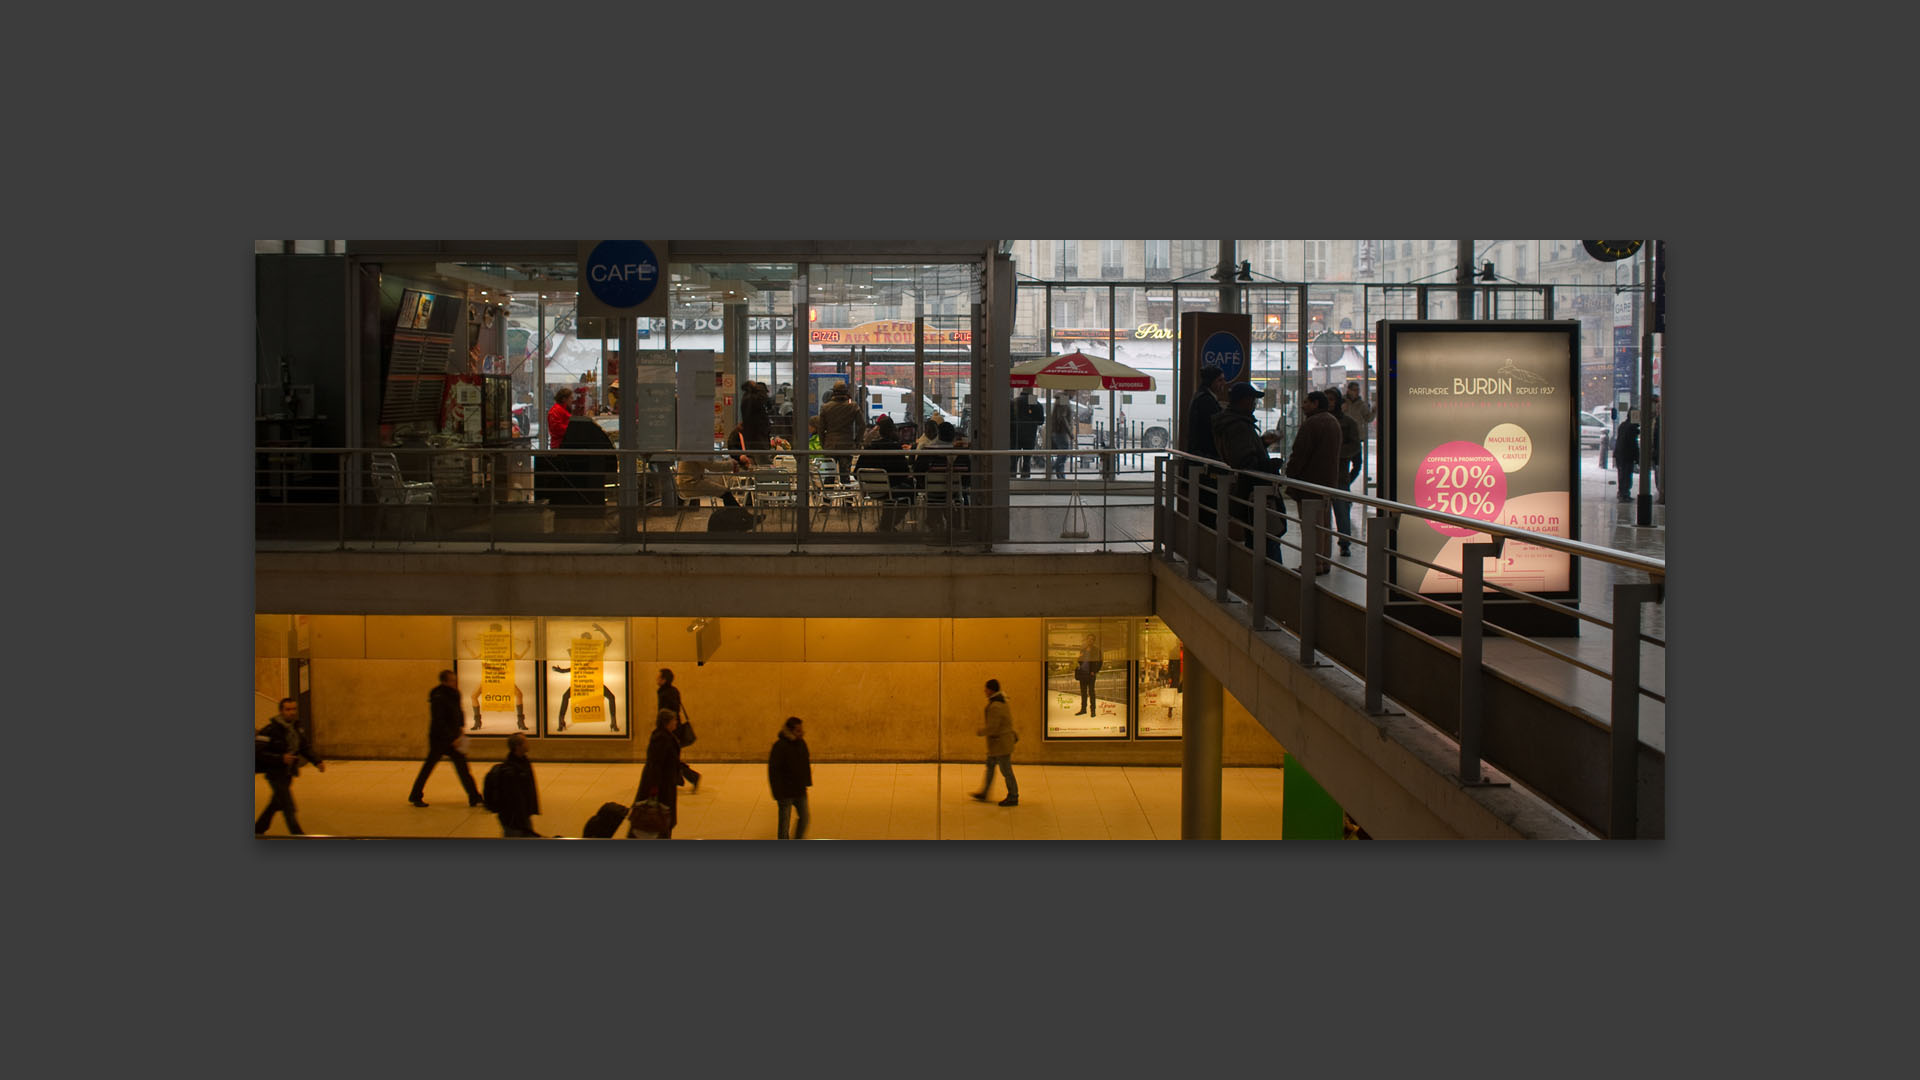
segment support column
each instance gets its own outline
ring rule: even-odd
[[[637,399],[638,395],[637,318],[623,315],[615,320],[619,346],[618,374],[620,389],[619,415],[621,420],[619,449],[629,452],[619,458],[618,515],[618,543],[637,543],[640,516],[643,512],[641,485],[652,477],[646,470],[638,468],[638,456],[632,453],[638,449]]]
[[[1221,835],[1221,808],[1223,725],[1223,684],[1189,651],[1183,660],[1183,725],[1181,790],[1181,839],[1219,839]]]
[[[1457,304],[1456,319],[1467,320],[1473,319],[1473,284],[1474,276],[1472,240],[1458,240],[1457,245],[1456,288]]]

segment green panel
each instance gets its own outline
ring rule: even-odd
[[[1341,839],[1344,834],[1344,812],[1319,783],[1310,776],[1293,755],[1286,754],[1283,764],[1282,838]]]

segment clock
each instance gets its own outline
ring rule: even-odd
[[[1643,240],[1588,240],[1583,242],[1586,251],[1597,261],[1616,261],[1633,256],[1643,244]]]

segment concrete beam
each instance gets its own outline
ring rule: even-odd
[[[1458,747],[1437,731],[1409,715],[1374,717],[1366,714],[1361,681],[1338,667],[1302,668],[1297,661],[1297,639],[1282,631],[1253,631],[1244,604],[1220,605],[1160,560],[1153,560],[1154,611],[1181,640],[1188,653],[1210,667],[1223,685],[1370,834],[1378,838],[1457,838],[1593,839],[1593,834],[1540,798],[1519,787],[1465,787],[1457,781]]]
[[[595,611],[634,616],[681,616],[899,618],[981,618],[1139,616],[1152,612],[1153,580],[1143,553],[825,554],[620,554],[261,552],[255,554],[255,611],[265,613],[345,614],[558,615]]]

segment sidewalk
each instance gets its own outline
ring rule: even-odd
[[[885,840],[1168,840],[1180,837],[1180,770],[1176,767],[1014,765],[1021,792],[1020,805],[1008,808],[968,798],[981,782],[981,762],[814,763],[808,839]],[[305,768],[293,788],[301,825],[308,835],[414,838],[500,838],[498,821],[481,807],[470,808],[450,766],[443,762],[427,783],[425,810],[406,804],[406,791],[419,766],[415,761],[331,761],[325,773]],[[674,839],[769,840],[775,836],[775,806],[768,791],[765,763],[708,763],[691,760],[703,776],[699,795],[681,787]],[[542,813],[534,818],[535,832],[578,838],[583,825],[603,803],[631,801],[643,764],[561,763],[534,761]],[[1279,767],[1235,767],[1222,770],[1222,839],[1280,839],[1283,773]],[[271,797],[264,779],[256,774],[256,815]],[[268,836],[286,835],[285,822],[276,814]],[[476,780],[492,760],[472,759]],[[993,799],[1004,795],[1004,782],[996,775]]]

